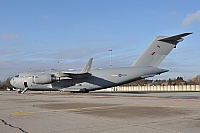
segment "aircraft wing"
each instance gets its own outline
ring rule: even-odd
[[[92,75],[92,74],[88,72],[91,70],[91,67],[93,59],[94,58],[90,58],[85,66],[81,72],[76,72],[62,71],[61,72],[63,76],[61,79],[62,81],[62,79],[77,78],[82,78],[87,77]],[[64,78],[65,77],[67,78]]]
[[[75,78],[81,78],[91,76],[91,73],[85,73],[81,72],[77,73],[69,72],[61,72],[66,76],[64,77]],[[63,79],[65,78],[60,78]]]

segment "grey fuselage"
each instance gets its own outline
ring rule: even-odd
[[[92,91],[106,88],[113,87],[127,83],[138,80],[144,78],[150,77],[169,71],[164,69],[160,69],[156,67],[123,67],[125,68],[120,68],[100,69],[95,69],[90,71],[90,75],[86,77],[78,78],[74,78],[55,81],[51,83],[35,83],[34,79],[36,75],[41,74],[45,75],[56,74],[60,72],[55,70],[45,71],[32,71],[20,73],[19,75],[11,79],[11,84],[18,89],[23,90],[24,88],[24,83],[26,83],[29,89],[29,90],[46,91],[58,91],[56,90],[63,91],[67,91],[74,92],[78,91],[82,92],[87,91]]]

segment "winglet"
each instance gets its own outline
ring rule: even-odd
[[[161,39],[157,40],[160,41],[161,41],[173,44],[175,45],[179,42],[180,42],[184,40],[182,37],[192,34],[193,33],[182,33],[184,34],[174,35],[176,36],[165,37]]]
[[[87,73],[91,70],[91,66],[92,64],[93,58],[90,58],[85,66],[81,72],[83,73]]]

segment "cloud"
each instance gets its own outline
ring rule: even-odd
[[[109,53],[108,50],[110,49],[107,47],[102,47],[104,48],[98,47],[93,47],[95,48],[89,47],[80,47],[78,48],[64,49],[53,52],[52,50],[52,52],[44,53],[38,56],[50,59],[65,59],[69,60],[80,59],[94,57],[94,58],[98,56],[102,56],[106,53],[110,54]]]
[[[20,39],[20,35],[14,34],[3,34],[5,35],[0,35],[0,40],[16,40]]]
[[[191,24],[192,23],[196,22],[200,22],[200,10],[196,11],[195,13],[191,13],[187,14],[182,23],[182,26],[187,26]]]
[[[4,50],[0,50],[0,53],[3,55],[10,54],[16,51],[12,50],[13,49],[2,49]],[[1,55],[1,57],[2,57],[2,56]]]

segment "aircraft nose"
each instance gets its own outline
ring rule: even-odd
[[[14,85],[14,78],[11,78],[10,83],[13,87]]]

